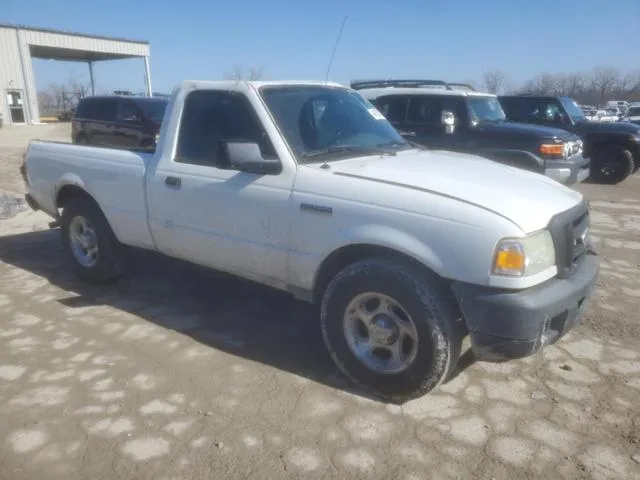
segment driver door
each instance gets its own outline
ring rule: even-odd
[[[168,147],[155,172],[150,173],[148,188],[149,222],[156,245],[163,253],[209,267],[269,283],[286,280],[292,186],[296,169],[286,164],[278,175],[248,173],[235,170],[226,164],[221,153],[221,141],[247,141],[259,143],[263,157],[278,158],[276,153],[248,97],[242,92],[230,90],[194,90],[186,95],[174,156]]]

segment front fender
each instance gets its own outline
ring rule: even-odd
[[[346,247],[361,245],[383,247],[405,255],[419,262],[443,278],[448,278],[443,261],[429,246],[412,235],[389,226],[370,224],[366,224],[340,231],[335,240],[325,251],[314,275],[313,286],[316,283],[319,271],[326,260],[335,252]]]
[[[544,172],[545,168],[545,163],[544,159],[526,150],[512,149],[482,149],[478,153],[485,157],[503,164],[539,173]]]

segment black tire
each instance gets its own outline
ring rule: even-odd
[[[605,145],[596,148],[591,156],[590,165],[590,179],[596,183],[612,185],[620,183],[634,173],[635,165],[631,152],[617,145]]]
[[[460,354],[463,332],[463,322],[452,294],[438,279],[419,270],[411,265],[396,261],[379,258],[370,258],[347,266],[332,279],[323,296],[321,304],[321,326],[325,344],[333,360],[342,373],[354,383],[374,395],[390,402],[401,403],[422,396],[440,385],[454,370]],[[344,323],[344,315],[350,302],[364,292],[377,292],[393,299],[411,317],[417,333],[417,346],[414,359],[405,370],[394,373],[379,373],[370,368],[354,354],[346,338]]]
[[[93,200],[82,198],[72,198],[65,205],[61,218],[61,233],[63,249],[68,260],[71,264],[75,274],[84,281],[92,283],[103,283],[114,281],[124,273],[125,269],[124,250],[118,241],[98,205]],[[70,236],[71,232],[70,226],[76,217],[85,219],[95,233],[97,248],[96,262],[90,266],[84,265],[75,257]]]

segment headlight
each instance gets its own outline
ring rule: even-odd
[[[555,251],[553,241],[550,234],[546,229],[521,238],[510,238],[501,240],[497,245],[494,257],[492,272],[494,275],[523,277],[524,276],[531,276],[541,272],[555,265]]]

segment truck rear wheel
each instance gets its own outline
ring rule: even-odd
[[[590,177],[593,182],[612,185],[623,181],[633,173],[635,166],[632,153],[617,145],[605,145],[595,149],[590,162]]]
[[[462,337],[462,321],[452,295],[438,281],[408,265],[379,258],[372,258],[349,265],[333,278],[323,296],[321,307],[321,324],[325,344],[338,368],[353,382],[377,396],[393,402],[403,402],[424,395],[439,385],[454,369],[460,353]]]
[[[81,198],[71,198],[64,207],[61,219],[61,231],[63,248],[77,276],[83,280],[94,283],[102,283],[114,280],[123,273],[123,251],[101,210],[93,201]]]

